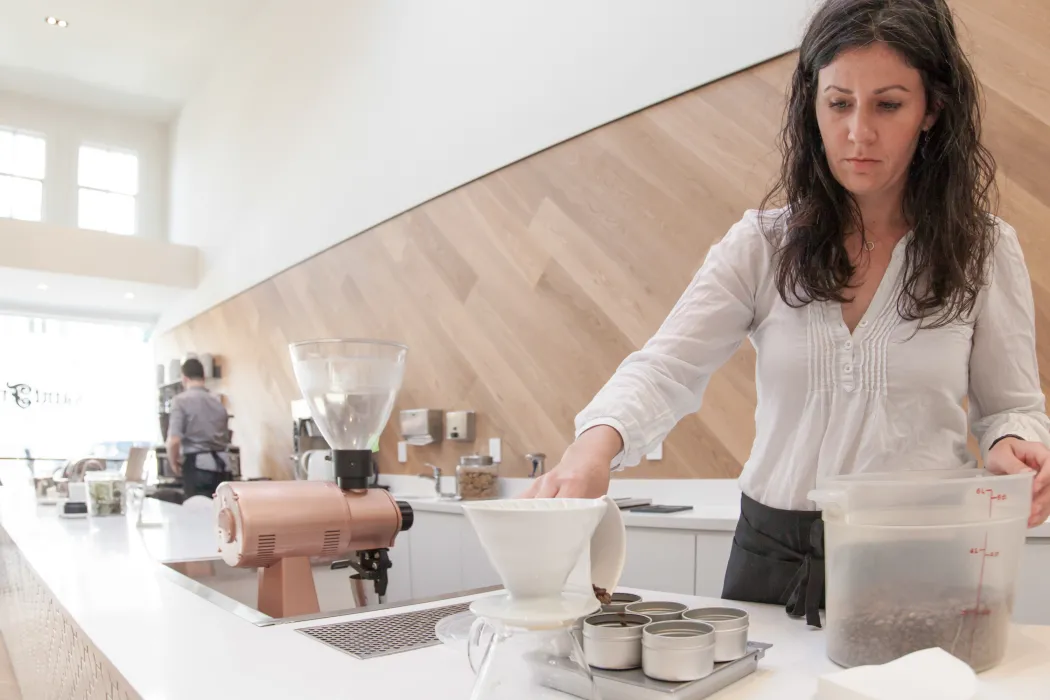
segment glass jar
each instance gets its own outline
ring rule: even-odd
[[[126,507],[126,479],[118,472],[100,471],[98,472],[88,472],[83,476],[87,489],[88,512],[89,516],[101,516],[124,515]]]
[[[457,496],[462,500],[472,500],[493,499],[499,497],[499,482],[498,467],[494,464],[493,457],[486,455],[467,455],[460,458],[456,471]]]

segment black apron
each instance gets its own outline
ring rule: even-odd
[[[820,609],[825,606],[824,583],[824,540],[823,523],[820,511],[793,511],[770,508],[742,494],[741,513],[735,533],[725,577],[722,597],[730,600],[783,605],[792,617],[805,617],[809,625],[821,628]]]
[[[220,471],[203,470],[196,467],[196,460],[199,453],[187,454],[183,455],[182,476],[184,499],[188,499],[196,495],[205,495],[212,498],[219,484],[230,480],[230,475],[226,468],[224,460],[220,457],[218,452],[212,451],[206,454],[211,454]]]

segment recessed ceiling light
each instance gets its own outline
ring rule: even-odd
[[[53,16],[49,16],[44,19],[49,25],[54,26],[61,28],[64,28],[68,26],[68,22],[65,20],[57,18]]]
[[[47,291],[48,289],[48,285],[43,283],[37,285],[37,289],[41,291]]]
[[[135,298],[135,294],[132,292],[128,292],[124,294],[124,298],[130,300]]]

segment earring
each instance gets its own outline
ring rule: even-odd
[[[924,161],[927,157],[927,149],[930,139],[930,135],[929,131],[925,131],[920,148],[920,156]]]

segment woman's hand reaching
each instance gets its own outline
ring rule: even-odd
[[[1013,437],[1008,437],[998,441],[988,454],[986,461],[986,467],[989,472],[996,474],[1016,474],[1028,470],[1036,472],[1033,491],[1033,501],[1029,527],[1035,527],[1047,521],[1050,516],[1050,449],[1041,443],[1021,440]]]
[[[549,472],[538,478],[521,497],[526,498],[599,498],[607,493],[610,481],[611,462],[622,448],[622,439],[616,430],[608,426],[600,425],[585,431],[565,452],[559,464]]]

